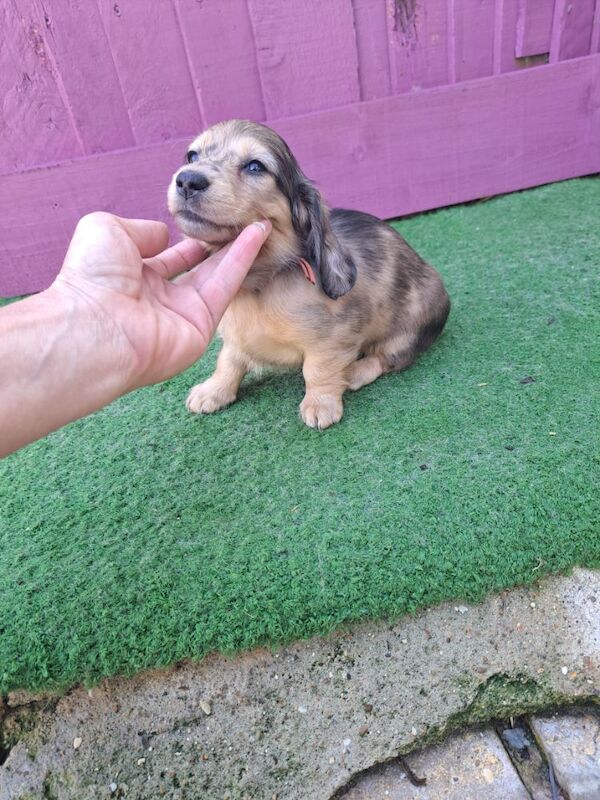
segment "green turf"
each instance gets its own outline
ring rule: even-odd
[[[65,686],[221,650],[228,651],[326,632],[346,621],[400,614],[450,598],[471,598],[579,564],[600,565],[599,333],[600,181],[592,177],[412,218],[398,223],[403,235],[442,272],[454,305],[444,337],[406,373],[386,377],[346,399],[343,423],[321,434],[303,427],[297,412],[304,386],[296,372],[247,379],[238,403],[223,413],[201,418],[188,415],[183,404],[190,385],[210,375],[216,348],[189,372],[161,386],[144,389],[5,460],[0,467],[0,690]]]

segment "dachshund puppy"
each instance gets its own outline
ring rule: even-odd
[[[299,410],[306,425],[322,430],[339,421],[343,413],[342,395],[346,389],[356,390],[388,372],[407,368],[441,333],[450,310],[449,298],[439,276],[388,224],[369,214],[343,209],[329,210],[282,138],[271,129],[250,121],[232,120],[211,126],[190,145],[185,165],[174,174],[168,193],[169,209],[183,233],[219,249],[253,221],[268,217],[273,227],[241,289],[225,313],[218,329],[223,341],[214,375],[190,391],[186,406],[194,413],[212,413],[234,402],[246,372],[265,364],[302,368],[307,390]]]

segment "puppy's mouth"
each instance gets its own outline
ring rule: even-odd
[[[240,233],[241,227],[225,223],[219,223],[214,220],[199,214],[187,208],[175,211],[174,215],[179,225],[179,227],[186,235],[203,240],[215,246],[222,246],[233,240]]]
[[[206,225],[215,229],[229,229],[234,230],[235,226],[215,222],[204,216],[202,216],[188,209],[183,209],[176,212],[176,215],[179,216],[188,221],[203,225]]]

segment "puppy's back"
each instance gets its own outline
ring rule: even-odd
[[[363,212],[334,208],[331,212],[331,226],[343,249],[351,255],[357,267],[358,280],[350,294],[361,294],[375,303],[377,336],[380,341],[406,334],[414,334],[414,355],[426,350],[443,330],[450,310],[450,301],[442,281],[436,270],[419,256],[403,237],[388,224],[375,216]]]

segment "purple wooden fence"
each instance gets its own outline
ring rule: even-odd
[[[165,190],[191,136],[218,120],[237,116],[266,121],[283,134],[331,204],[359,208],[390,217],[600,170],[600,0],[152,0],[0,0],[0,294],[6,297],[47,287],[57,270],[77,219],[89,210],[102,209],[125,215],[165,218]]]

